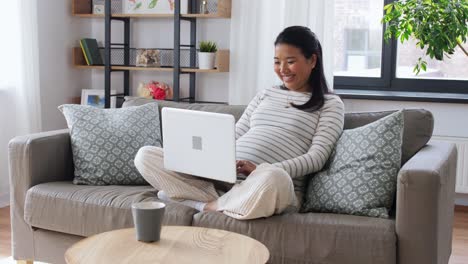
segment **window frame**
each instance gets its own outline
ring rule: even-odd
[[[386,26],[382,24],[382,33],[381,72],[381,77],[365,77],[357,76],[353,77],[347,76],[333,76],[334,80],[334,90],[367,90],[389,92],[410,92],[421,93],[468,94],[468,81],[466,80],[423,79],[401,78],[396,78],[398,40],[394,38],[388,41],[383,40]],[[384,0],[384,5],[397,1],[398,0]],[[383,6],[382,8],[383,15],[384,13]]]

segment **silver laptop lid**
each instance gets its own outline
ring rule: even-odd
[[[235,136],[235,120],[232,115],[198,111],[179,109],[166,107],[162,109],[162,125],[164,157],[164,166],[166,169],[201,177],[233,183],[236,181]]]

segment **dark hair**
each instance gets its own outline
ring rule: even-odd
[[[276,46],[279,44],[286,44],[291,45],[300,49],[302,54],[308,59],[310,59],[314,53],[317,58],[316,64],[309,77],[308,82],[311,88],[311,98],[305,103],[302,105],[291,104],[295,108],[309,112],[315,111],[319,109],[324,105],[325,99],[324,95],[330,93],[328,87],[324,74],[321,44],[316,36],[309,28],[301,26],[292,26],[284,29],[277,37],[274,44]]]

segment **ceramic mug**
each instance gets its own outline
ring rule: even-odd
[[[160,240],[161,227],[164,215],[165,209],[165,204],[161,202],[150,201],[148,202],[140,202],[132,204],[132,212],[133,218],[136,234],[136,240],[144,242],[155,242]]]

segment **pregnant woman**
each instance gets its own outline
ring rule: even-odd
[[[322,169],[333,150],[335,145],[343,130],[344,116],[344,106],[339,97],[330,93],[324,76],[321,45],[313,32],[308,28],[300,26],[293,26],[285,29],[279,34],[275,42],[274,71],[282,81],[282,85],[264,89],[254,97],[239,120],[236,124],[236,150],[238,181],[233,185],[221,184],[217,182],[167,170],[163,167],[163,148],[147,146],[140,149],[135,159],[135,165],[146,180],[159,191],[158,195],[159,199],[177,201],[202,211],[220,211],[227,215],[237,219],[251,219],[269,216],[287,211],[298,211],[302,198],[302,190],[306,176]]]

